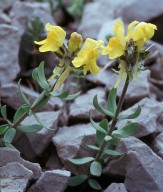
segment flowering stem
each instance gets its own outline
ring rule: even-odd
[[[115,116],[112,120],[112,121],[109,131],[107,135],[111,136],[111,135],[115,128],[116,124],[118,120],[118,117],[122,107],[124,101],[125,95],[127,91],[129,83],[129,77],[127,76],[123,89],[122,93],[119,100],[117,108],[115,114]],[[107,142],[106,143],[105,139],[101,145],[100,149],[97,153],[95,157],[95,161],[99,161],[102,154],[106,146]]]

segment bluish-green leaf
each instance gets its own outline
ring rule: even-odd
[[[100,112],[104,114],[113,118],[114,116],[114,114],[101,106],[102,105],[99,105],[97,97],[97,95],[96,95],[93,100],[93,104],[96,109]]]
[[[97,130],[96,133],[97,142],[98,146],[101,146],[102,143],[104,139],[104,137],[107,135]],[[101,121],[99,125],[101,127],[108,133],[109,129],[109,127],[107,119],[105,119]]]
[[[119,151],[109,150],[104,150],[104,153],[111,156],[119,156],[123,154],[124,153],[117,152]]]
[[[71,186],[77,186],[81,184],[87,180],[88,176],[86,175],[77,175],[79,176],[74,176],[70,178],[69,177],[68,185]]]
[[[98,182],[94,179],[89,179],[89,181],[88,182],[90,187],[96,190],[102,190],[102,189]]]
[[[61,98],[62,99],[67,97],[69,93],[69,91],[67,90],[62,93],[59,93],[51,92],[50,95],[56,97]]]
[[[113,139],[111,136],[107,135],[107,137],[106,135],[104,139],[106,140],[104,141],[109,141]]]
[[[18,88],[21,96],[23,100],[26,104],[30,106],[30,103],[28,99],[23,92],[20,85],[21,80],[19,80],[18,84]]]
[[[111,113],[115,114],[117,107],[116,100],[117,90],[118,89],[114,88],[110,90],[112,91],[109,92],[107,103],[108,103],[108,109]]]
[[[96,150],[96,151],[100,150],[100,148],[96,146],[92,145],[86,145],[89,149]]]
[[[13,120],[13,122],[15,122],[25,113],[29,110],[29,106],[27,104],[23,104],[20,108],[19,107],[15,114]]]
[[[0,135],[4,133],[5,133],[5,132],[9,127],[9,125],[8,124],[4,124],[0,126]]]
[[[7,114],[6,105],[5,105],[1,107],[1,113],[4,119],[6,120],[7,118]]]
[[[134,119],[138,117],[140,115],[141,111],[141,107],[139,105],[136,110],[133,114],[127,115],[119,115],[119,117],[117,118],[122,119]]]
[[[10,128],[5,132],[4,137],[4,141],[8,143],[11,143],[13,140],[15,136],[16,132],[17,131],[13,128]]]
[[[107,132],[105,131],[106,130],[101,127],[100,126],[98,123],[94,122],[92,118],[91,117],[90,115],[90,121],[93,127],[97,130],[102,133],[107,134]]]
[[[121,128],[117,130],[113,131],[112,136],[116,137],[121,138],[127,137],[133,135],[137,130],[138,123],[131,123],[127,125],[122,128]]]
[[[101,176],[102,172],[102,166],[100,162],[96,161],[95,161],[91,163],[90,168],[90,173],[94,176],[99,176],[97,177]]]
[[[88,163],[94,160],[94,158],[92,157],[84,157],[86,158],[74,159],[67,159],[72,163],[78,165],[80,165]]]
[[[69,95],[65,98],[62,99],[68,101],[73,100],[79,96],[81,92],[80,90],[79,92],[78,92],[74,94]]]
[[[21,124],[19,125],[15,128],[19,131],[27,133],[34,133],[39,131],[44,127],[42,126],[37,124],[29,125],[25,125]]]
[[[10,143],[4,142],[4,146],[9,148],[11,149],[18,150]]]

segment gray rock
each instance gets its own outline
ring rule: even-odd
[[[91,109],[91,116],[96,119],[101,119],[105,116],[104,115],[98,112],[93,105],[93,99],[96,94],[98,96],[98,100],[100,105],[104,105],[106,102],[105,94],[105,90],[101,88],[96,88],[89,90],[87,93],[76,98],[74,101],[70,106],[69,113],[69,118],[73,120],[73,119],[78,120],[89,119],[89,114]]]
[[[122,183],[111,183],[113,184],[109,185],[110,186],[106,188],[103,192],[127,192],[126,186]]]
[[[25,167],[33,172],[33,179],[38,179],[40,177],[41,173],[41,168],[39,164],[37,163],[32,163],[21,158],[20,156],[20,152],[16,150],[10,149],[6,147],[7,148],[0,148],[0,167],[4,166],[8,163],[17,162],[21,164]]]
[[[119,160],[114,160],[110,163],[108,164],[106,170],[105,168],[105,173],[110,174],[110,173],[118,175],[122,175],[125,176],[125,184],[128,191],[137,192],[143,191],[144,192],[158,192],[162,191],[163,187],[162,179],[163,171],[163,160],[158,156],[145,144],[138,139],[134,137],[129,137],[124,139],[123,138],[119,144],[119,148],[122,150],[120,151],[126,152],[126,155],[122,156]]]
[[[20,70],[20,68],[18,62],[18,55],[19,49],[20,37],[18,29],[15,27],[4,24],[1,24],[0,27],[0,51],[1,55],[0,60],[0,82],[2,85],[11,82],[15,79]]]
[[[131,105],[146,97],[148,97],[150,94],[150,86],[148,82],[148,77],[150,73],[149,71],[144,71],[140,73],[139,76],[138,80],[136,80],[134,79],[129,85],[125,98],[125,102],[129,105]],[[109,70],[102,70],[96,75],[88,75],[87,79],[95,83],[105,85],[108,90],[111,90],[114,86],[116,82],[118,76],[113,71]],[[123,87],[124,83],[122,80],[121,82],[118,86],[117,94],[118,98],[121,94]]]
[[[29,160],[41,155],[42,153],[50,143],[51,139],[54,135],[58,128],[58,122],[60,114],[60,111],[56,112],[40,112],[35,114],[40,118],[40,119],[46,127],[51,129],[53,130],[49,130],[45,128],[44,128],[38,132],[34,133],[23,133],[18,136],[14,144],[18,150],[20,150],[23,155]],[[23,120],[22,124],[27,125],[38,124],[34,117],[32,116],[30,117],[28,117],[24,120]]]
[[[154,150],[163,160],[163,132],[159,134],[155,139],[153,144],[154,146]]]
[[[131,122],[138,122],[138,130],[135,134],[136,137],[141,137],[146,136],[152,133],[161,132],[163,131],[163,120],[162,122],[163,116],[163,102],[157,102],[156,100],[148,98],[144,98],[144,99],[137,103],[135,105],[128,109],[122,112],[122,114],[130,114],[134,113],[139,104],[141,107],[141,114],[135,119],[129,121]],[[127,122],[129,120],[120,120],[117,125],[119,128],[124,126]]]
[[[10,16],[9,18],[8,15],[1,11],[0,12],[0,24],[10,24],[11,22]]]
[[[120,15],[121,15],[123,20],[128,23],[131,22],[135,20],[142,21],[146,22],[158,17],[158,16],[162,15],[163,11],[163,1],[161,0],[150,1],[150,3],[149,4],[149,0],[142,0],[141,3],[139,3],[136,1],[130,4],[123,9],[119,14]],[[141,13],[140,11],[141,9]]]
[[[6,10],[12,7],[13,5],[17,0],[1,0],[0,3],[0,9],[2,10]]]
[[[35,17],[39,17],[41,21],[45,24],[48,22],[49,22],[54,25],[55,23],[50,13],[50,8],[49,3],[41,3],[33,2],[35,3],[25,2],[21,2],[17,1],[14,5],[10,12],[10,16],[12,20],[12,25],[16,26],[19,28],[19,32],[21,35],[25,32],[26,28],[27,25],[31,18]]]
[[[24,104],[24,102],[21,97],[18,87],[17,83],[9,83],[11,84],[6,84],[1,87],[0,88],[0,96],[2,101],[6,104],[10,106],[16,110],[23,104]],[[32,104],[33,103],[35,99],[39,96],[39,94],[31,89],[27,88],[29,87],[21,86],[23,92],[29,100]],[[50,101],[39,111],[51,111],[58,107],[58,109],[60,105],[58,105],[57,106],[57,102],[59,104],[59,102],[56,101],[58,100],[52,99],[54,100],[50,102]],[[56,107],[55,105],[56,104]]]
[[[65,192],[63,191],[67,188],[68,182],[68,178],[70,177],[71,173],[69,171],[61,170],[51,170],[53,171],[48,171],[42,174],[40,178],[38,180],[28,191],[29,192]]]
[[[11,162],[13,163],[8,163],[6,166],[0,167],[0,174],[1,184],[0,182],[2,192],[24,192],[27,187],[28,184],[31,179],[33,174],[32,171],[29,170],[19,163],[17,162]]]
[[[79,27],[78,30],[83,36],[85,38],[97,38],[98,32],[99,34],[100,29],[104,23],[115,18],[121,14],[117,14],[127,6],[138,0],[133,0],[127,1],[119,0],[113,1],[115,0],[111,0],[105,1],[107,0],[100,0],[102,1],[97,1],[90,3],[86,4],[84,8],[83,13],[82,19]]]
[[[93,156],[95,152],[92,150],[88,149],[83,145],[86,144],[95,144],[95,129],[90,125],[92,124],[79,124],[81,125],[77,125],[69,127],[63,127],[59,129],[53,138],[52,141],[56,147],[58,155],[65,168],[65,169],[69,170],[73,173],[75,174],[79,174],[88,172],[88,170],[87,166],[76,166],[68,161],[69,158],[81,158],[89,156]]]

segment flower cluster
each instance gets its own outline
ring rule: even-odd
[[[143,65],[144,61],[147,57],[148,51],[144,49],[144,45],[146,41],[153,37],[154,33],[157,28],[154,24],[147,23],[135,21],[129,24],[127,34],[125,34],[125,30],[124,25],[122,21],[116,21],[114,26],[114,30],[115,36],[110,39],[108,44],[105,48],[103,45],[105,43],[102,41],[98,41],[88,38],[85,41],[82,46],[83,39],[81,35],[75,32],[71,34],[71,35],[66,47],[64,43],[66,37],[66,33],[61,27],[57,26],[53,26],[47,22],[46,26],[46,30],[49,31],[46,39],[35,43],[42,46],[39,47],[40,52],[44,52],[51,51],[56,53],[60,60],[59,67],[58,71],[62,71],[62,68],[64,68],[64,77],[61,79],[66,79],[68,75],[72,72],[76,70],[82,70],[85,76],[89,71],[93,74],[99,73],[99,68],[97,65],[97,59],[100,53],[103,55],[107,55],[108,53],[110,59],[117,59],[119,62],[119,76],[117,81],[115,87],[117,87],[123,77],[126,79],[128,75],[130,81],[135,73],[136,78],[139,71]],[[52,77],[56,77],[56,68]]]

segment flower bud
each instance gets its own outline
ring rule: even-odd
[[[83,40],[81,35],[76,32],[73,32],[70,37],[68,44],[68,50],[70,54],[74,52],[77,52],[79,49],[81,45]]]

